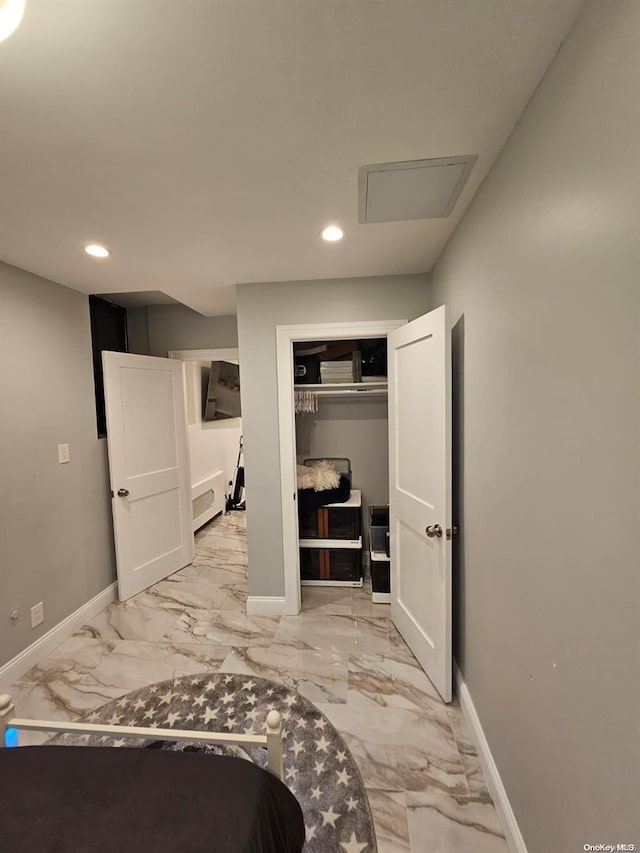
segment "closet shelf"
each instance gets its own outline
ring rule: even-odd
[[[375,381],[377,382],[367,382],[363,381],[358,383],[312,384],[296,384],[294,387],[296,391],[310,391],[320,397],[360,397],[369,399],[386,397],[388,387],[387,382]]]

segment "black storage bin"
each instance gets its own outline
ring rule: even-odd
[[[317,356],[295,356],[294,363],[294,384],[320,384],[320,371],[319,362]]]
[[[387,376],[387,338],[369,339],[360,341],[359,344],[361,350],[362,370],[362,376],[364,380],[369,376]]]
[[[390,593],[390,560],[371,560],[370,565],[371,569],[372,589],[373,593]]]
[[[357,540],[361,535],[361,519],[360,508],[346,507],[335,507],[328,506],[315,509],[299,509],[299,536],[303,539],[315,538]]]
[[[300,548],[300,568],[302,580],[327,580],[353,582],[362,581],[362,549],[354,549],[333,548],[329,549]]]

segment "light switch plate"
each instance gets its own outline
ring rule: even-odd
[[[34,628],[43,623],[44,619],[44,610],[43,601],[31,607],[31,627]]]
[[[70,447],[68,443],[58,444],[58,460],[60,464],[62,464],[70,462]]]

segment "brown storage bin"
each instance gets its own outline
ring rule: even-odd
[[[316,538],[357,540],[361,534],[361,518],[360,507],[335,507],[327,506],[316,509],[302,510],[299,515],[299,536],[303,539]]]
[[[350,549],[334,548],[328,549],[300,548],[300,568],[302,580],[360,581],[362,577],[362,549]]]

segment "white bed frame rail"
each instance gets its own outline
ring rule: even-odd
[[[14,717],[15,707],[10,696],[3,693],[0,697],[0,748],[5,746],[5,733],[7,729],[59,732],[67,732],[79,734],[104,735],[120,737],[142,737],[176,742],[193,741],[221,745],[247,745],[266,746],[269,771],[284,782],[282,738],[282,715],[274,709],[269,712],[266,719],[266,733],[262,735],[211,732],[113,725],[90,724],[81,722],[30,720]]]

